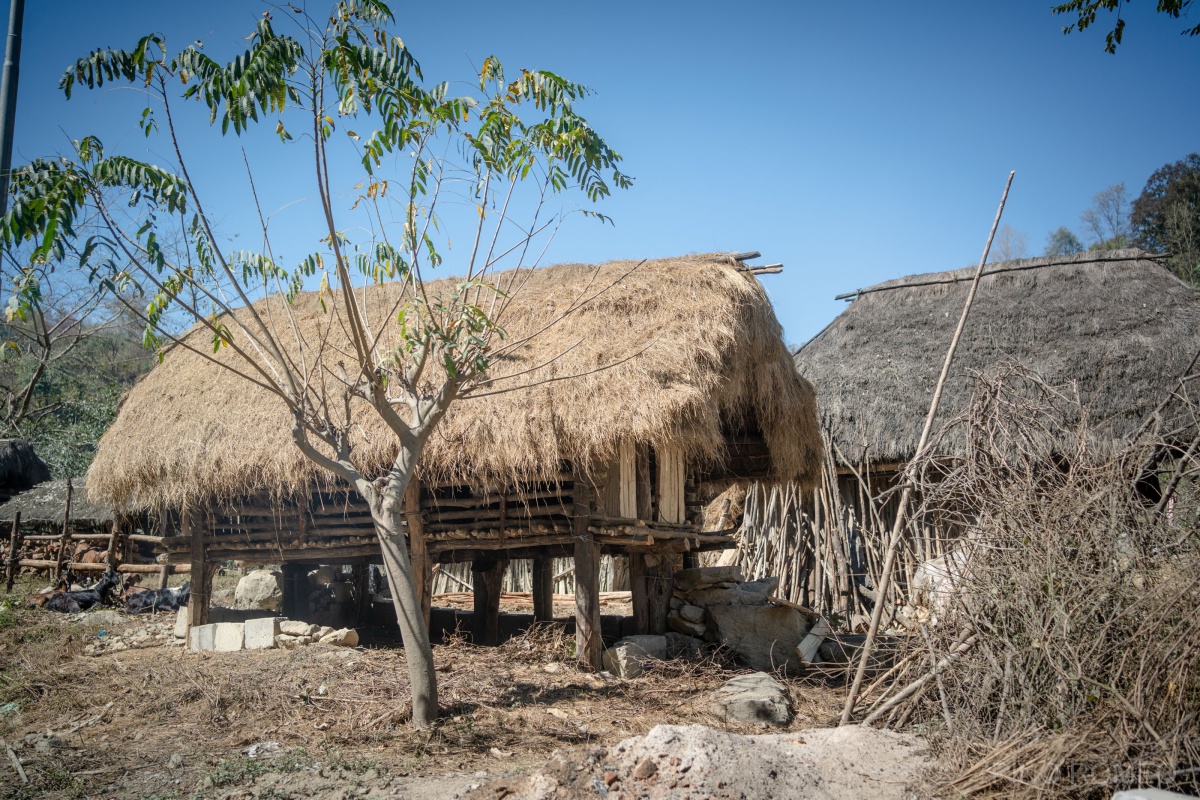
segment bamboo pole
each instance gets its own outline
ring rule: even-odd
[[[915,481],[915,469],[923,458],[950,368],[979,286],[990,249],[1000,221],[1015,172],[1009,175],[981,258],[972,282],[957,326],[946,355],[916,451],[905,472],[894,524],[876,591],[877,599],[872,610],[871,622],[863,646],[853,683],[841,715],[840,726],[849,723],[869,661],[882,616],[898,544],[905,527],[905,514]]]

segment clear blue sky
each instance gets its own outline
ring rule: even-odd
[[[1096,192],[1122,180],[1135,197],[1153,170],[1200,148],[1200,39],[1180,36],[1183,23],[1154,13],[1148,0],[1126,9],[1126,41],[1114,56],[1103,52],[1104,25],[1065,37],[1048,1],[931,0],[916,3],[678,2],[533,3],[512,2],[396,3],[397,29],[432,80],[469,80],[484,57],[495,52],[508,67],[550,68],[597,91],[580,109],[623,157],[636,186],[603,204],[615,228],[575,218],[557,237],[547,261],[595,261],[713,251],[760,249],[764,262],[784,262],[784,275],[764,277],[789,341],[800,345],[841,311],[833,295],[910,273],[962,267],[977,262],[1009,169],[1017,172],[1004,221],[1028,237],[1028,255],[1040,255],[1048,233],[1063,224],[1082,234],[1079,216]],[[97,132],[109,147],[146,157],[136,117],[142,105],[131,92],[81,92],[68,103],[56,87],[67,64],[97,46],[130,47],[145,33],[162,30],[175,50],[198,38],[220,62],[240,52],[265,4],[254,0],[80,2],[28,0],[14,162],[68,150],[68,139]],[[214,204],[224,234],[254,246],[254,226],[244,203],[245,175],[236,146],[198,153]],[[291,172],[267,162],[255,179],[272,190],[271,208],[310,194]],[[275,232],[302,240],[310,235],[281,212]],[[170,163],[166,143],[151,141],[151,161]],[[320,15],[326,4],[309,1],[309,10]]]

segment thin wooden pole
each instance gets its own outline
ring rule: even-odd
[[[73,490],[73,483],[71,479],[67,479],[66,494],[61,537],[59,550],[56,563],[55,579],[61,579],[63,572],[63,566],[66,561],[66,551],[70,541],[69,529],[70,519],[70,514]]]
[[[20,529],[21,513],[18,509],[14,516],[9,541],[10,546],[6,572],[6,593],[11,593],[19,563],[19,555],[21,544]]]
[[[532,590],[535,622],[548,622],[553,620],[553,566],[551,558],[547,556],[533,558],[532,567]]]
[[[1013,170],[1008,177],[990,233],[972,282],[957,326],[949,346],[915,453],[903,476],[904,485],[899,500],[894,523],[876,591],[876,596],[866,640],[863,645],[852,686],[841,715],[840,725],[848,725],[869,661],[882,616],[899,541],[905,528],[905,514],[915,481],[915,471],[924,455],[949,371],[979,286],[990,249],[1000,221],[1015,172]]]

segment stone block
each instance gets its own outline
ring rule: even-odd
[[[209,624],[192,627],[188,632],[189,648],[191,652],[211,651],[215,649],[215,642],[216,624]]]
[[[675,588],[682,593],[724,582],[743,582],[743,575],[740,566],[736,566],[712,567],[703,567],[681,570],[675,574]]]
[[[273,617],[264,617],[260,618],[247,620],[244,625],[245,643],[245,649],[249,650],[272,649],[276,647],[275,637],[279,634],[279,618]]]
[[[311,636],[319,631],[319,626],[305,622],[293,620],[284,619],[280,621],[280,633],[298,637],[303,636]]]
[[[796,648],[808,632],[808,625],[803,615],[794,608],[768,605],[719,605],[708,608],[710,623],[708,630],[709,638],[722,642],[735,652],[743,662],[754,669],[769,672],[782,668],[791,675],[802,670],[802,664],[796,652]]]
[[[188,639],[188,608],[185,606],[178,609],[174,625],[173,635],[175,639]]]
[[[237,623],[225,622],[215,624],[214,643],[214,650],[221,652],[236,652],[242,650],[244,645],[244,623]]]
[[[666,636],[643,635],[628,637],[619,641],[611,648],[606,649],[601,657],[604,669],[622,678],[632,679],[641,675],[645,670],[645,663],[654,660],[660,660],[666,657],[667,649]]]
[[[347,647],[356,647],[359,643],[359,637],[356,630],[352,629],[341,629],[337,630],[333,630],[320,638],[319,642],[323,644],[328,644]]]
[[[685,620],[692,623],[703,623],[705,616],[705,610],[701,607],[689,604],[684,604],[678,611],[679,615]]]
[[[692,637],[703,637],[706,631],[706,627],[704,624],[691,622],[683,618],[678,612],[673,611],[668,613],[667,622],[668,626],[674,631]]]
[[[747,722],[764,722],[778,726],[787,725],[791,720],[792,716],[784,686],[764,672],[736,676],[712,694],[712,711],[724,718]]]
[[[234,593],[234,608],[241,609],[279,611],[282,606],[282,576],[280,572],[263,569],[257,569],[249,572],[239,580]]]
[[[698,660],[702,655],[703,642],[698,638],[673,631],[665,634],[667,645],[667,658],[673,659]]]
[[[720,587],[716,586],[698,589],[687,593],[687,598],[691,604],[706,608],[719,605],[766,605],[768,596],[775,594],[779,581],[778,577],[770,577],[764,579],[736,584],[728,587]]]

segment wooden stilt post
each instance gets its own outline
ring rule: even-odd
[[[172,569],[171,565],[165,565],[167,564],[161,566],[159,573],[159,584],[157,588],[162,589],[167,588]]]
[[[504,572],[508,564],[507,559],[489,559],[472,561],[474,606],[473,633],[475,643],[490,646],[498,645],[500,636],[499,624],[501,595]]]
[[[121,529],[120,517],[114,514],[110,529],[110,536],[105,558],[105,564],[111,569],[115,569],[118,561],[118,547],[122,536]]]
[[[650,616],[647,593],[645,556],[641,553],[630,553],[629,558],[629,579],[635,632],[641,636],[650,633]]]
[[[573,527],[575,574],[576,628],[576,650],[578,659],[584,668],[597,671],[601,669],[602,640],[600,625],[599,573],[600,563],[599,547],[589,531],[592,497],[593,493],[585,477],[577,473],[574,483],[573,511]]]
[[[68,478],[66,486],[66,494],[63,520],[59,551],[57,557],[56,563],[55,578],[60,580],[63,574],[64,564],[68,562],[67,552],[70,542],[69,534],[70,514],[73,490],[73,481]]]
[[[534,557],[532,569],[532,585],[534,616],[534,622],[548,622],[553,620],[553,564],[550,556]]]
[[[292,563],[286,563],[281,566],[282,576],[282,609],[284,616],[290,619],[299,620],[307,616],[307,565]]]
[[[409,551],[414,584],[427,628],[429,628],[432,602],[432,562],[428,553],[426,535],[420,506],[421,484],[420,478],[412,477],[408,485],[404,499],[405,522],[409,539]]]
[[[212,575],[204,542],[204,536],[207,523],[205,515],[190,507],[185,507],[182,512],[182,534],[190,539],[191,581],[190,598],[188,604],[188,623],[190,628],[208,623],[211,594]]]
[[[667,617],[670,610],[670,599],[673,591],[674,575],[673,557],[670,553],[645,555],[645,584],[648,625],[648,633],[661,635],[667,631]]]
[[[356,601],[356,619],[359,626],[369,624],[371,608],[370,581],[369,568],[366,563],[353,565],[355,603]]]
[[[21,513],[18,509],[14,515],[9,540],[9,550],[6,568],[6,593],[11,593],[18,568],[21,545],[20,525]]]

